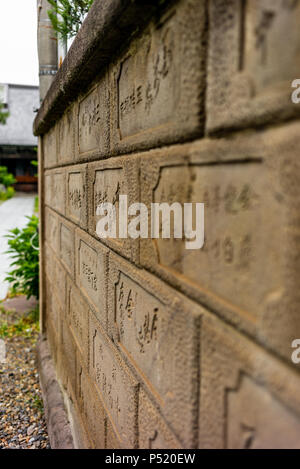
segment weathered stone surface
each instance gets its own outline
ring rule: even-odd
[[[117,229],[116,238],[101,238],[102,242],[138,264],[139,258],[139,239],[135,240],[127,236],[122,238],[120,236],[119,229],[120,215],[119,217],[120,203],[120,195],[126,195],[128,208],[132,204],[140,201],[139,178],[139,159],[131,155],[130,157],[112,158],[108,160],[90,164],[88,166],[89,196],[89,232],[95,237],[99,239],[97,232],[97,224],[101,217],[96,214],[98,206],[104,203],[111,203],[115,207],[116,213],[116,225]]]
[[[122,449],[122,445],[120,441],[118,439],[110,421],[107,419],[106,441],[106,448],[109,449]]]
[[[49,279],[47,277],[46,288],[46,320],[48,325],[51,320],[53,332],[55,330],[55,335],[54,340],[58,342],[60,335],[60,306],[57,301],[55,293],[55,284],[50,283]]]
[[[75,403],[76,399],[76,386],[77,382],[76,367],[76,346],[71,332],[68,323],[68,318],[66,319],[61,319],[61,342],[58,347],[57,366],[57,370],[58,376],[63,387],[67,393],[68,397],[72,399]]]
[[[184,302],[182,297],[166,287],[146,272],[139,273],[129,264],[118,257],[110,254],[109,273],[109,296],[108,311],[109,325],[115,342],[127,359],[135,368],[150,390],[155,396],[165,417],[183,443],[186,448],[195,446],[194,419],[196,414],[195,403],[195,395],[197,391],[197,341],[200,318],[196,307],[188,302]]]
[[[203,131],[204,82],[206,25],[205,3],[194,0],[177,2],[173,8],[169,9],[157,22],[150,25],[141,38],[131,44],[128,50],[112,69],[111,76],[112,98],[112,120],[113,124],[112,145],[114,150],[129,150],[133,148],[147,148],[169,142],[181,140],[199,134]]]
[[[107,248],[90,236],[86,234],[81,230],[76,230],[76,282],[81,292],[87,299],[94,310],[96,316],[105,330],[107,327],[107,267],[107,259],[108,253]]]
[[[58,170],[54,170],[50,171],[45,174],[44,184],[45,202],[48,206],[63,215],[65,214],[65,173],[63,169]]]
[[[44,181],[43,185],[44,201],[46,205],[50,206],[51,204],[52,186],[52,174],[48,172],[49,173],[45,173],[44,176],[43,181]]]
[[[66,288],[67,274],[65,270],[58,259],[56,259],[55,266],[55,287],[56,295],[60,303],[62,310],[65,310],[66,306]]]
[[[300,14],[300,5],[298,1],[280,0],[256,0],[249,2],[242,0],[230,0],[225,4],[223,0],[212,0],[210,4],[210,12],[208,62],[207,115],[207,131],[211,132],[228,128],[244,127],[252,124],[256,125],[288,118],[299,114],[299,107],[293,104],[291,98],[291,83],[299,74],[299,54],[300,39],[298,34]]]
[[[78,370],[78,398],[81,412],[85,421],[86,426],[88,429],[88,433],[95,449],[101,449],[105,448],[106,432],[106,415],[103,407],[97,395],[94,385],[89,378],[83,366],[79,363]]]
[[[59,166],[60,165],[74,162],[75,154],[75,139],[76,117],[76,110],[78,106],[74,105],[67,109],[63,116],[60,120],[58,126],[58,156],[57,161]]]
[[[77,288],[69,278],[67,284],[67,321],[77,347],[83,359],[85,367],[88,368],[88,354],[89,328],[88,323],[89,319],[89,308],[87,304],[81,296]]]
[[[65,172],[62,170],[56,170],[53,172],[52,179],[52,202],[51,206],[56,210],[63,215],[65,214],[65,204],[66,200],[65,191]]]
[[[86,171],[87,169],[86,165],[78,165],[70,167],[66,171],[66,182],[67,186],[66,191],[66,216],[72,221],[83,228],[86,228],[87,222],[87,175]]]
[[[107,82],[106,78],[103,78],[96,87],[94,87],[79,101],[78,108],[78,121],[77,125],[78,133],[78,138],[76,159],[89,159],[106,155],[109,150],[109,96]]]
[[[45,243],[44,249],[45,251],[45,270],[46,276],[49,280],[51,284],[55,283],[55,258],[53,250],[51,248],[48,243]]]
[[[114,425],[114,430],[122,444],[123,447],[134,448],[137,446],[137,416],[138,394],[138,384],[133,377],[112,344],[105,335],[104,331],[94,316],[90,313],[90,373],[97,386],[98,392],[106,411]]]
[[[74,278],[75,258],[75,241],[74,226],[66,221],[61,219],[60,224],[60,258],[64,266],[67,270],[70,275]]]
[[[55,125],[43,138],[43,155],[44,167],[46,168],[50,168],[56,166],[57,162],[57,128]]]
[[[162,417],[159,414],[144,391],[140,389],[139,398],[139,448],[144,449],[163,449],[167,448],[172,449],[177,449],[181,448],[180,443],[168,428]]]
[[[57,214],[53,211],[47,207],[45,209],[45,217],[44,221],[45,227],[45,235],[46,241],[51,247],[58,256],[59,254],[59,218]]]
[[[255,146],[252,138],[239,138],[230,140],[206,141],[162,151],[153,152],[142,160],[141,177],[142,199],[150,209],[150,202],[201,202],[205,204],[205,244],[201,250],[187,250],[183,241],[175,239],[141,240],[141,263],[161,276],[173,285],[197,300],[204,303],[238,327],[246,330],[258,339],[273,345],[277,352],[290,358],[290,346],[295,330],[300,330],[299,319],[294,312],[299,306],[299,296],[292,283],[299,271],[299,257],[292,258],[298,237],[289,230],[288,226],[299,226],[299,220],[293,208],[295,195],[290,192],[296,183],[298,171],[291,171],[299,126],[295,124],[286,129],[266,132],[255,138]],[[285,186],[281,183],[285,172]]]
[[[45,266],[44,264],[45,273],[46,309],[47,311],[49,308],[49,313],[46,313],[46,315],[56,317],[57,321],[54,321],[55,328],[58,332],[59,326],[58,310],[66,310],[66,283],[67,275],[66,271],[63,267],[51,248],[50,248],[49,244],[45,244]]]
[[[200,436],[199,443],[201,448],[299,448],[300,406],[298,395],[300,380],[299,374],[291,370],[227,326],[212,317],[203,319],[201,331],[201,350],[200,354],[201,370],[200,404],[199,419]]]

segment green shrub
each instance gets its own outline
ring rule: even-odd
[[[11,289],[12,293],[20,293],[24,294],[29,298],[32,296],[39,298],[39,252],[37,248],[39,242],[38,227],[39,219],[34,215],[31,217],[27,217],[29,221],[26,227],[21,230],[17,228],[11,230],[7,236],[8,239],[9,249],[7,253],[11,254],[12,259],[14,260],[11,264],[12,269],[8,274],[6,279],[11,285]]]
[[[0,166],[0,184],[2,184],[7,188],[11,186],[16,183],[16,180],[12,174],[8,173],[8,171],[7,167],[3,166]]]
[[[7,192],[0,192],[0,201],[5,201],[13,197],[15,193],[15,191],[13,187],[8,187],[6,191]]]

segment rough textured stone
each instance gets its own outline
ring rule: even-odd
[[[45,136],[43,140],[43,155],[44,167],[46,168],[55,167],[57,164],[57,128],[55,125]]]
[[[147,396],[145,392],[141,390],[139,397],[139,448],[144,449],[163,449],[167,448],[172,449],[180,449],[181,445],[177,439],[168,428],[164,421]]]
[[[59,218],[55,212],[49,208],[47,207],[45,210],[44,215],[45,235],[45,239],[46,241],[56,254],[59,255]]]
[[[60,119],[57,132],[58,134],[58,156],[57,161],[58,165],[66,164],[67,163],[71,163],[74,161],[75,143],[76,114],[77,107],[78,106],[74,105],[67,109],[66,111],[61,119]]]
[[[242,0],[213,0],[209,2],[209,19],[208,81],[207,96],[207,132],[213,132],[228,128],[237,128],[251,125],[255,126],[286,119],[298,115],[300,108],[292,103],[291,96],[291,83],[299,75],[299,53],[300,39],[298,34],[300,15],[300,5],[298,1],[280,0],[256,0],[249,2]]]
[[[94,448],[101,449],[105,448],[106,432],[106,415],[103,407],[97,395],[94,385],[88,376],[82,365],[78,365],[78,397],[81,413],[85,420],[85,424],[88,429],[88,433],[92,442]]]
[[[214,318],[206,318],[202,321],[200,358],[201,364],[200,409],[199,418],[199,444],[201,448],[299,448],[300,404],[297,396],[300,382],[300,374],[291,370],[243,337]]]
[[[126,195],[128,207],[132,204],[140,201],[139,172],[139,159],[133,156],[128,157],[115,158],[90,164],[88,165],[89,203],[89,230],[90,234],[98,239],[97,231],[97,223],[101,218],[96,214],[98,206],[103,203],[111,203],[115,207],[116,215],[117,237],[113,238],[100,239],[103,243],[115,250],[124,256],[138,263],[139,259],[139,240],[134,240],[131,238],[120,238],[119,229],[120,215],[119,217],[120,203],[120,195]]]
[[[121,59],[117,61],[111,72],[112,103],[112,120],[113,124],[112,143],[113,150],[121,151],[139,148],[147,148],[159,145],[163,143],[187,139],[203,132],[204,80],[206,32],[206,3],[195,0],[179,1],[155,22],[151,23],[141,38],[132,43]]]
[[[107,261],[108,252],[106,247],[105,247],[81,230],[76,230],[76,281],[81,293],[85,296],[92,306],[96,316],[105,330],[107,326]]]
[[[107,419],[106,441],[106,448],[109,449],[122,449],[122,445],[117,436],[109,419]]]
[[[64,169],[56,169],[50,171],[46,173],[45,177],[47,181],[44,187],[45,203],[59,213],[63,215],[65,214],[66,197],[65,196],[66,188],[65,177],[65,173]]]
[[[75,226],[65,220],[61,219],[59,224],[60,250],[60,258],[64,266],[70,275],[74,278],[75,272]]]
[[[109,330],[112,330],[114,341],[129,362],[139,372],[139,381],[143,380],[149,391],[153,392],[160,405],[162,412],[186,448],[195,446],[194,419],[196,414],[195,403],[195,396],[197,392],[197,340],[200,317],[196,308],[170,289],[145,272],[137,272],[132,266],[116,256],[110,255],[109,270],[109,295],[108,312]]]
[[[87,191],[87,165],[76,165],[66,169],[66,216],[72,221],[80,226],[85,229],[87,224],[87,200],[88,196]]]
[[[61,383],[67,394],[68,398],[75,402],[76,402],[76,394],[77,376],[76,372],[77,368],[76,359],[76,344],[68,324],[68,317],[61,318],[61,340],[59,344],[58,341],[56,345],[57,349],[57,357],[56,361],[57,365],[57,373]]]
[[[141,264],[157,273],[174,286],[212,309],[235,325],[253,335],[264,343],[274,346],[275,351],[290,358],[290,345],[295,332],[300,330],[299,317],[293,312],[300,308],[298,290],[291,285],[299,274],[299,258],[294,254],[299,238],[289,227],[295,227],[300,222],[294,207],[299,174],[293,161],[300,127],[297,123],[283,128],[264,132],[257,136],[238,137],[229,141],[224,139],[214,141],[206,140],[191,144],[152,152],[143,158],[141,164],[141,181],[142,201],[146,203],[150,211],[150,202],[203,202],[205,206],[205,243],[203,249],[197,251],[185,249],[184,241],[171,239],[141,240]]]
[[[96,384],[99,395],[105,407],[106,411],[113,421],[119,441],[121,441],[123,447],[130,448],[135,448],[137,445],[137,416],[138,394],[138,384],[131,374],[112,344],[106,336],[104,331],[94,316],[90,313],[90,373]]]
[[[76,347],[79,351],[83,359],[84,364],[87,369],[88,366],[88,344],[89,330],[88,332],[89,311],[88,306],[84,300],[81,296],[79,291],[70,279],[68,279],[67,286],[67,321],[75,343],[76,343]]]
[[[109,101],[109,94],[107,78],[103,77],[101,81],[91,88],[86,95],[79,99],[77,121],[76,123],[78,131],[77,135],[76,160],[88,159],[95,159],[106,155],[109,151],[110,137],[109,122],[110,118],[109,111],[110,106]]]

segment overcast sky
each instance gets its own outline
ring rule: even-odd
[[[32,85],[38,85],[38,68],[37,45],[37,14],[36,10],[37,0],[0,0],[0,83],[10,83]]]

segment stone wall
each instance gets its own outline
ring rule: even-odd
[[[300,1],[182,0],[175,2],[152,2],[96,0],[53,83],[35,120],[35,134],[39,135],[42,235],[41,281],[42,331],[47,337],[67,407],[77,447],[118,448],[229,448],[300,447],[300,367],[291,362],[291,342],[300,337],[300,215],[300,162],[298,153],[300,140],[300,105],[291,104],[291,82],[298,76],[300,43]],[[96,207],[102,200],[117,204],[119,194],[127,194],[130,202],[194,202],[205,202],[205,246],[200,251],[186,250],[183,240],[123,239],[98,240]]]

